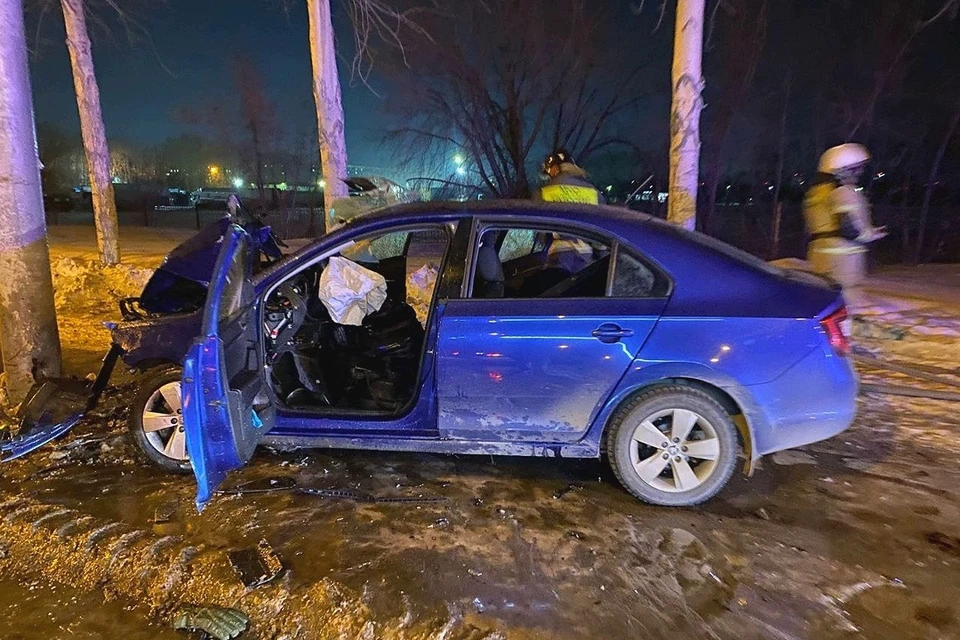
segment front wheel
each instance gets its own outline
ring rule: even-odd
[[[186,448],[186,438],[182,419],[181,392],[181,371],[180,367],[170,367],[152,370],[146,374],[131,408],[128,420],[128,427],[134,441],[146,457],[157,466],[167,471],[177,473],[187,473],[192,470]]]
[[[698,389],[681,386],[664,386],[640,394],[618,411],[606,436],[606,448],[613,471],[625,488],[636,497],[648,503],[667,506],[692,506],[710,499],[724,487],[731,477],[739,452],[736,427],[724,408],[710,395]]]

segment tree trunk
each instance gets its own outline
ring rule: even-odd
[[[59,375],[61,353],[56,319],[40,178],[39,162],[27,58],[22,0],[0,0],[0,24],[4,24],[4,34],[0,41],[0,142],[0,282],[0,349],[6,381],[7,401],[13,405],[21,402],[37,378]]]
[[[932,164],[921,210],[921,214],[917,234],[914,257],[914,262],[919,263],[923,257],[922,253],[924,244],[930,204],[942,161],[948,146],[960,123],[960,100],[958,100],[952,117],[946,129]]]
[[[704,0],[678,0],[676,17],[672,79],[673,84],[667,221],[691,230],[695,229],[700,149],[700,114],[703,108],[702,93],[704,85],[701,68],[703,41]]]
[[[91,190],[98,245],[102,262],[107,266],[120,263],[118,243],[118,220],[111,173],[111,162],[101,110],[99,92],[95,74],[90,40],[85,20],[83,0],[60,0],[67,34],[66,42],[70,57]]]
[[[313,74],[313,90],[316,107],[321,168],[321,173],[324,180],[324,201],[325,215],[329,217],[336,198],[348,197],[348,189],[343,181],[347,176],[347,158],[344,133],[344,117],[334,43],[334,37],[329,0],[307,0],[311,55]]]

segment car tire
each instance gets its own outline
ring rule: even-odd
[[[727,411],[708,393],[692,387],[673,385],[658,387],[638,394],[617,411],[605,437],[605,447],[610,464],[618,480],[632,495],[647,503],[665,506],[692,506],[708,500],[717,494],[728,482],[733,472],[740,450],[736,426]]]
[[[182,371],[180,367],[170,366],[148,370],[142,379],[128,417],[128,425],[133,441],[150,462],[163,470],[174,473],[188,473],[192,470],[189,458],[182,443],[174,442],[172,448],[167,447],[171,438],[184,437],[182,421],[180,419],[179,406],[170,406],[174,402],[179,403],[179,385]],[[160,431],[149,431],[145,424],[150,422],[151,414],[155,418],[160,418],[164,415],[170,416],[170,422],[176,419],[177,425]],[[170,394],[176,389],[175,401]],[[183,446],[181,458],[179,446]],[[171,397],[171,402],[167,401],[166,397]]]

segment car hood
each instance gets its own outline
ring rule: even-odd
[[[163,269],[176,275],[193,281],[208,285],[219,252],[223,237],[232,221],[229,216],[224,216],[215,222],[202,229],[196,234],[173,249],[166,257],[161,265]]]

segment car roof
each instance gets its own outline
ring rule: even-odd
[[[398,204],[375,210],[353,219],[347,225],[356,225],[375,220],[408,219],[412,217],[437,218],[443,219],[465,215],[480,216],[487,214],[517,213],[529,217],[541,217],[548,219],[565,218],[570,220],[592,222],[604,227],[603,221],[616,222],[643,222],[657,219],[647,214],[619,207],[604,205],[587,205],[579,203],[545,202],[503,199],[499,200],[461,201],[422,201]]]

